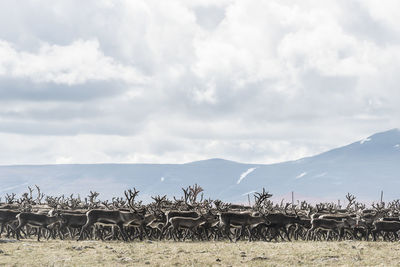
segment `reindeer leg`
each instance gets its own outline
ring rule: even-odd
[[[175,229],[171,224],[167,230],[167,232],[169,232],[171,237],[175,240],[173,241],[179,241],[179,239],[176,232],[178,230],[176,229]]]
[[[26,223],[22,223],[20,222],[18,226],[15,228],[16,236],[17,240],[21,239],[19,238],[22,237],[20,233],[20,229],[24,226],[25,226]]]
[[[9,238],[10,236],[10,232],[12,232],[12,236],[15,237],[15,229],[11,226],[8,224],[6,226],[7,232],[6,237]]]
[[[196,234],[194,230],[192,228],[188,228],[187,232],[187,236],[190,232],[191,234],[191,238],[193,243],[195,240]]]
[[[376,238],[377,230],[375,229],[372,230],[373,241],[376,241]]]
[[[90,227],[92,224],[92,222],[88,219],[87,223],[83,226],[82,227],[80,234],[77,240],[78,241],[83,240],[83,236],[89,226]]]
[[[46,227],[48,226],[44,226],[43,230],[46,232],[44,232],[44,236],[48,241],[50,238],[51,236],[54,240],[56,238],[56,234],[57,234],[54,228],[50,229]]]
[[[3,232],[5,227],[5,223],[1,223],[0,235],[0,237]]]
[[[72,240],[74,237],[74,235],[76,232],[75,230],[73,235],[72,231],[74,230],[69,227],[67,227],[68,234]],[[79,235],[80,233],[80,231],[78,231]]]
[[[25,231],[22,227],[20,230],[21,233],[22,231],[22,235],[23,234],[25,238],[29,238],[27,237],[31,235],[29,233],[28,230],[30,229],[26,228],[25,227]]]
[[[310,235],[314,230],[315,228],[312,226],[307,232],[306,236],[306,240],[309,241],[310,239]]]
[[[249,238],[249,242],[253,241],[252,240],[252,229],[251,231],[250,226],[246,227],[246,228],[248,232]]]
[[[291,243],[291,241],[288,230],[286,226],[283,226],[282,228],[289,242],[290,241]]]
[[[225,226],[225,235],[229,238],[230,242],[233,242],[232,238],[230,236],[230,225],[228,224],[226,225]]]
[[[169,229],[169,228],[171,224],[170,222],[167,222],[162,229],[160,237],[160,240],[163,238],[166,230]]]
[[[39,226],[37,233],[37,241],[40,242],[41,232],[42,228],[40,227]]]
[[[120,224],[117,224],[120,230],[122,237],[124,241],[128,241],[127,237],[123,228],[123,223],[118,223]]]
[[[66,224],[61,223],[57,230],[59,236],[62,241],[64,238],[63,230],[66,228],[69,233],[71,237],[72,240],[72,235],[70,230],[69,227],[66,227]]]

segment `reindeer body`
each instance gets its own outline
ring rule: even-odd
[[[336,233],[339,237],[339,241],[342,238],[343,234],[344,228],[350,226],[348,222],[344,219],[340,221],[332,219],[318,218],[311,220],[311,227],[308,231],[307,234],[307,239],[309,239],[309,236],[311,232],[315,232],[317,230],[323,230],[332,231]]]
[[[169,229],[170,225],[171,225],[170,220],[171,218],[176,217],[194,218],[198,218],[199,216],[199,214],[197,212],[193,211],[185,211],[171,210],[165,212],[166,222],[161,232],[160,238],[162,238],[166,230]]]
[[[116,210],[108,210],[94,209],[86,212],[86,222],[82,229],[78,240],[81,240],[83,236],[83,232],[89,227],[96,223],[113,224],[117,225],[119,227],[122,236],[125,241],[127,241],[127,237],[123,228],[123,226],[135,220],[143,220],[143,215],[136,212],[127,212]]]
[[[202,216],[197,218],[183,217],[172,217],[169,221],[170,225],[169,228],[173,230],[174,234],[174,239],[177,231],[181,229],[186,229],[193,233],[193,238],[195,234],[196,236],[196,231],[199,226],[207,221],[205,217]]]
[[[72,233],[70,228],[80,229],[85,225],[87,221],[87,217],[86,214],[74,214],[68,213],[70,214],[62,214],[64,221],[60,223],[60,237],[63,238],[62,229],[63,231],[66,227],[72,239],[73,238]]]
[[[60,215],[50,216],[43,214],[38,214],[27,212],[22,212],[15,217],[17,218],[19,223],[16,229],[17,235],[17,239],[19,239],[20,233],[19,235],[19,230],[24,226],[28,224],[29,225],[39,227],[37,240],[40,241],[41,233],[42,228],[48,229],[48,226],[58,222],[62,222],[64,220],[62,216]]]
[[[251,213],[247,212],[243,213],[237,212],[221,212],[219,215],[220,221],[220,225],[224,227],[225,231],[224,231],[226,236],[232,241],[232,239],[230,236],[230,228],[231,226],[235,227],[241,227],[243,231],[243,229],[247,228],[249,232],[249,242],[251,239],[251,232],[249,228],[247,227],[251,226],[255,226],[262,223],[269,223],[269,221],[263,216],[253,216]]]
[[[15,210],[11,210],[5,209],[7,210],[0,209],[0,225],[1,223],[0,236],[4,229],[4,228],[9,226],[9,224],[11,224],[17,221],[17,217],[16,217],[20,212]],[[6,233],[9,234],[9,233],[10,232]]]
[[[400,229],[400,222],[396,221],[374,221],[373,224],[374,228],[372,231],[374,241],[376,241],[376,236],[378,233],[383,232],[389,233],[389,232],[393,233],[396,239],[398,239],[398,235],[397,233]]]

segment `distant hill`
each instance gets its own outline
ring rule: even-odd
[[[378,199],[380,190],[384,190],[386,200],[400,198],[400,132],[397,128],[389,131],[375,134],[363,140],[314,156],[293,161],[267,165],[259,164],[246,164],[220,159],[212,159],[182,164],[80,164],[46,165],[0,166],[1,196],[11,192],[20,193],[25,191],[28,185],[39,184],[45,194],[66,194],[74,193],[85,197],[91,189],[100,192],[100,199],[106,199],[115,196],[122,196],[125,189],[135,187],[140,190],[139,197],[145,201],[149,200],[151,195],[165,194],[178,196],[182,194],[181,188],[197,183],[205,189],[204,196],[231,202],[247,202],[247,194],[255,191],[259,191],[264,187],[278,199],[285,197],[288,201],[291,190],[295,192],[295,197],[300,198],[320,200],[335,200],[344,196],[347,192],[351,192],[361,200],[372,201]]]

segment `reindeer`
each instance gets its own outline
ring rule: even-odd
[[[173,210],[169,211],[166,211],[165,214],[166,219],[166,223],[162,229],[160,237],[160,239],[163,237],[166,230],[170,229],[171,221],[170,223],[171,218],[175,217],[194,218],[198,218],[199,216],[199,214],[197,212],[193,211],[182,211]]]
[[[134,192],[131,190],[125,191],[125,194],[128,200],[129,208],[130,206],[131,211],[127,212],[118,210],[108,210],[94,209],[87,212],[86,215],[87,219],[86,224],[82,228],[78,240],[82,240],[83,234],[87,228],[91,227],[94,223],[103,223],[110,224],[118,226],[121,234],[124,241],[129,240],[124,230],[123,226],[126,225],[135,220],[143,220],[144,214],[143,209],[141,212],[136,210],[134,204],[134,199],[139,192],[134,187]]]
[[[28,225],[35,226],[39,228],[37,234],[37,240],[40,241],[41,233],[41,229],[45,229],[49,230],[48,226],[56,223],[64,221],[64,218],[58,213],[54,216],[49,216],[42,214],[37,214],[29,212],[22,212],[15,217],[18,219],[18,225],[15,230],[17,234],[16,234],[18,241],[20,236],[19,231],[21,228],[28,224]]]
[[[175,241],[175,237],[177,237],[177,231],[181,229],[185,229],[189,230],[192,234],[192,240],[194,240],[194,236],[198,234],[196,232],[200,225],[206,223],[207,221],[206,217],[202,215],[203,216],[197,217],[199,218],[181,217],[172,217],[169,221],[170,224],[169,229],[171,229]],[[200,234],[199,236],[202,241],[202,238]],[[186,237],[185,235],[184,240]]]
[[[270,213],[264,216],[266,220],[270,222],[274,227],[277,231],[282,230],[285,234],[289,241],[291,241],[288,230],[288,227],[292,225],[299,224],[305,224],[304,223],[298,215],[297,212],[295,216],[288,215],[280,213]]]
[[[365,234],[365,240],[368,241],[374,227],[373,223],[384,216],[385,214],[384,205],[376,204],[372,204],[372,205],[374,209],[368,210],[368,212],[363,212],[361,216],[358,219],[357,226],[360,228],[364,228]]]
[[[317,218],[313,218],[311,221],[311,227],[308,231],[306,237],[308,241],[309,237],[312,232],[315,234],[315,231],[320,229],[329,231],[333,231],[335,233],[339,236],[340,241],[342,237],[344,232],[344,228],[346,227],[350,227],[350,226],[346,219],[339,221],[332,219]]]
[[[139,229],[139,236],[142,241],[143,237],[143,232],[144,232],[148,239],[149,237],[149,236],[146,230],[146,226],[153,224],[151,223],[158,220],[160,219],[158,218],[162,217],[153,210],[153,213],[149,214],[146,214],[143,218],[139,219],[135,219],[129,223],[129,227],[132,227],[136,229]]]
[[[376,235],[381,233],[382,232],[389,233],[393,233],[394,236],[396,240],[398,239],[398,235],[397,233],[400,229],[400,222],[396,221],[374,221],[373,223],[374,229],[372,230],[373,240],[376,241]]]
[[[71,214],[63,213],[62,215],[64,219],[60,224],[59,231],[60,238],[62,239],[64,238],[63,231],[65,229],[67,229],[72,240],[73,236],[73,235],[71,231],[71,228],[81,230],[84,225],[85,225],[87,221],[87,217],[86,214]]]
[[[249,234],[249,241],[253,240],[252,239],[252,229],[258,225],[263,224],[269,225],[271,221],[268,221],[264,215],[256,215],[249,212],[239,212],[230,211],[226,212],[219,212],[220,223],[220,227],[223,227],[225,236],[227,236],[231,242],[233,241],[230,235],[230,230],[231,226],[237,228],[241,228],[241,233],[239,237],[245,232],[246,228]],[[255,206],[258,211],[263,206],[269,206],[268,199],[273,196],[270,194],[263,188],[262,193],[254,193],[255,202]],[[235,236],[235,242],[239,239]]]
[[[219,214],[220,222],[220,226],[225,228],[224,229],[224,234],[228,237],[231,242],[233,241],[231,237],[230,236],[230,227],[233,226],[240,227],[243,229],[241,230],[247,229],[249,233],[249,241],[251,241],[252,237],[250,229],[247,227],[251,226],[255,226],[262,223],[266,223],[269,224],[269,223],[268,219],[264,216],[254,216],[250,213],[246,212],[247,213],[233,212],[222,212],[220,213]],[[235,239],[236,243],[237,239]]]
[[[16,216],[20,213],[19,211],[11,210],[6,210],[0,209],[0,225],[1,223],[0,236],[4,230],[5,227],[7,227],[7,236],[9,236],[9,230],[10,225],[18,220]],[[12,227],[11,229],[13,229]]]

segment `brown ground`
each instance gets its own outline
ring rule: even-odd
[[[175,242],[171,241],[153,242],[134,242],[130,243],[118,242],[84,241],[80,242],[74,241],[41,241],[27,240],[16,242],[5,242],[8,240],[0,240],[0,266],[147,266],[273,266],[288,266],[301,265],[324,266],[374,266],[378,265],[387,266],[400,266],[400,244],[396,242],[354,242],[350,241],[336,242],[282,242],[278,243],[256,242],[240,242],[236,243],[222,242]]]

